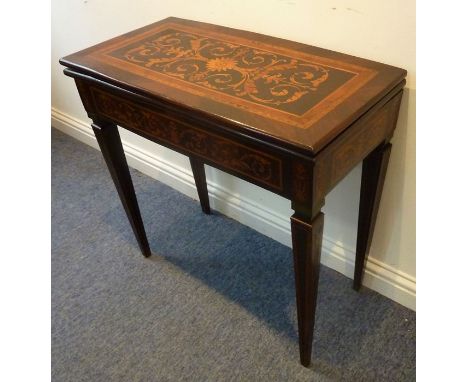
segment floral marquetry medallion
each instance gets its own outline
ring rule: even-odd
[[[357,74],[271,52],[170,28],[108,53],[113,57],[146,68],[164,75],[248,101],[267,106],[300,116]]]

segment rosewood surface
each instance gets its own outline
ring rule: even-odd
[[[141,250],[146,257],[151,253],[117,129],[117,125],[189,157],[203,212],[210,214],[209,200],[204,168],[205,164],[215,167],[289,199],[294,212],[291,223],[301,364],[308,367],[311,357],[324,216],[321,212],[327,193],[359,163],[363,163],[354,288],[361,287],[366,257],[370,246],[391,147],[390,141],[397,122],[406,71],[383,64],[311,46],[253,33],[171,17],[68,56],[59,61],[67,67],[64,74],[73,77],[99,144]]]

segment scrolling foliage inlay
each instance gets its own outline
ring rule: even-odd
[[[186,151],[193,153],[236,172],[254,179],[259,182],[280,190],[282,189],[282,167],[279,159],[216,135],[208,133],[162,115],[151,110],[113,95],[91,88],[95,105],[100,113],[123,125],[146,133],[162,141],[167,142]]]
[[[345,71],[267,51],[174,29],[169,28],[143,39],[108,53],[113,57],[199,86],[217,91],[258,104],[286,112],[298,116],[302,115],[342,85],[354,77],[356,73]]]

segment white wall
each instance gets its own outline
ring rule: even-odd
[[[415,310],[415,105],[416,89],[415,66],[415,2],[410,0],[321,0],[250,0],[246,1],[206,0],[191,1],[185,0],[158,1],[140,0],[90,0],[74,1],[52,0],[52,117],[53,125],[90,144],[94,144],[85,113],[72,80],[62,74],[58,59],[65,55],[169,16],[175,16],[253,31],[331,49],[401,67],[408,71],[407,84],[402,103],[398,125],[393,140],[393,148],[365,278],[364,284]],[[233,177],[210,168],[207,172],[212,200],[215,208],[290,246],[289,227],[290,206],[288,201]],[[322,262],[349,276],[352,276],[361,170],[359,166],[326,198],[325,215],[324,244]],[[193,187],[187,158],[126,132],[121,132],[130,164],[192,196],[196,195]]]

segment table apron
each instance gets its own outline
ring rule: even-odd
[[[205,163],[291,200],[299,197],[304,200],[309,197],[312,182],[313,160],[280,148],[260,143],[255,139],[250,140],[244,136],[230,135],[209,128],[209,121],[205,124],[185,120],[175,113],[162,107],[153,105],[128,95],[126,91],[110,90],[103,86],[76,79],[78,90],[89,116],[97,121],[102,120],[111,122],[155,142],[187,156],[198,158]]]
[[[315,199],[319,200],[323,198],[357,165],[372,151],[381,144],[390,141],[397,123],[398,115],[403,92],[399,87],[385,97],[377,104],[354,123],[315,157],[313,194]]]

